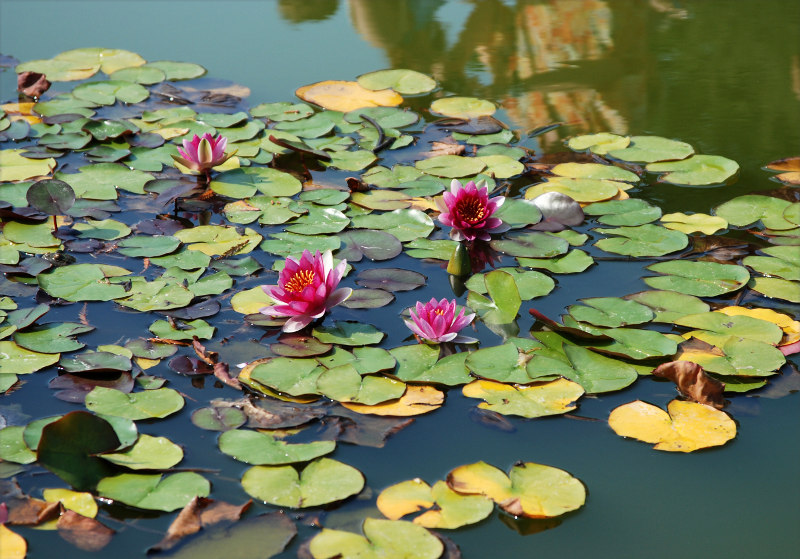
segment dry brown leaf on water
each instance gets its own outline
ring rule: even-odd
[[[179,543],[181,539],[198,532],[203,529],[222,522],[232,523],[238,521],[243,513],[251,506],[252,499],[239,506],[207,498],[196,496],[184,507],[168,528],[166,535],[162,541],[150,548],[148,552],[163,551],[170,549]]]
[[[792,171],[778,174],[774,176],[774,178],[786,184],[795,186],[800,185],[800,171]]]
[[[800,156],[794,156],[772,161],[766,165],[766,169],[777,171],[786,171],[790,172],[795,171],[800,171]]]
[[[691,361],[672,361],[658,366],[651,374],[674,381],[680,393],[696,402],[712,406],[718,409],[724,407],[726,401],[723,395],[725,384],[707,375],[701,366]]]
[[[450,142],[441,142],[435,141],[432,142],[430,151],[425,152],[419,155],[423,158],[429,158],[441,155],[460,155],[464,153],[467,148],[462,144]]]
[[[634,438],[654,445],[655,450],[678,452],[691,452],[699,449],[723,445],[736,436],[736,424],[726,413],[709,406],[694,402],[674,400],[669,403],[667,411],[648,403],[638,400],[613,409],[608,420],[610,427],[620,436]]]
[[[18,74],[17,79],[17,90],[21,93],[30,97],[38,98],[46,91],[50,88],[51,84],[46,78],[44,74],[29,71]]]
[[[98,551],[105,547],[110,541],[115,531],[96,520],[79,514],[71,510],[64,510],[58,520],[57,527],[59,535],[65,540],[83,551],[94,552]]]
[[[22,493],[20,488],[16,481],[0,480],[0,500],[5,506],[6,523],[20,525],[37,525],[45,521],[57,518],[59,511],[59,502],[48,502],[43,500],[32,498]]]

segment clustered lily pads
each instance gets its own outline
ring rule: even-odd
[[[192,63],[147,60],[119,49],[79,49],[18,65],[17,72],[38,72],[57,84],[34,102],[5,104],[0,126],[0,270],[0,393],[26,389],[24,378],[46,378],[54,396],[77,407],[68,413],[9,424],[0,429],[0,466],[24,479],[40,465],[70,487],[45,488],[43,501],[3,482],[13,516],[28,510],[51,511],[21,524],[56,518],[66,540],[98,550],[113,541],[113,531],[97,519],[97,500],[154,514],[182,510],[175,523],[215,524],[199,512],[209,506],[234,523],[226,538],[268,529],[275,542],[267,557],[281,553],[298,530],[292,520],[272,509],[329,508],[352,499],[366,499],[367,478],[357,469],[330,456],[344,443],[383,447],[390,435],[443,406],[446,396],[472,398],[480,412],[529,419],[573,413],[584,396],[622,390],[650,374],[674,381],[681,396],[662,407],[638,400],[615,408],[607,419],[616,434],[654,444],[657,450],[688,452],[726,443],[737,435],[723,396],[763,388],[800,348],[800,326],[792,303],[800,303],[800,203],[770,192],[736,197],[704,214],[663,214],[660,208],[634,196],[660,181],[684,187],[723,187],[737,178],[739,165],[722,156],[700,154],[686,142],[655,136],[623,136],[604,132],[570,138],[560,164],[537,164],[518,133],[492,117],[498,107],[489,100],[449,95],[429,76],[405,69],[380,70],[351,81],[324,81],[298,88],[296,100],[248,105],[245,89],[202,77],[205,69]],[[362,534],[324,527],[307,542],[311,557],[383,557],[412,545],[420,557],[441,558],[445,545],[430,529],[455,529],[500,514],[540,519],[568,516],[587,502],[584,484],[562,469],[520,458],[508,473],[484,461],[457,467],[432,486],[417,478],[377,490],[377,508],[387,519],[365,518]],[[641,260],[647,290],[618,297],[575,297],[558,321],[540,312],[536,301],[559,289],[559,277],[599,267],[609,255]],[[185,467],[181,441],[138,431],[182,420],[217,436],[219,458],[250,465],[241,475]],[[260,513],[240,520],[248,507],[208,499],[221,479],[240,480],[240,499],[255,499]],[[795,185],[796,157],[770,163],[779,181]],[[7,527],[0,507],[0,546],[19,550],[21,538]],[[732,243],[727,233],[747,241],[724,259],[700,249]],[[154,549],[168,549],[181,539],[172,528]],[[448,139],[422,152],[430,128]],[[403,106],[409,96],[430,101],[425,112]],[[225,397],[208,399],[203,382],[214,383]]]

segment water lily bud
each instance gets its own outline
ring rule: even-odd
[[[468,249],[463,243],[458,243],[447,265],[447,272],[452,275],[457,276],[468,276],[471,272],[471,267]]]

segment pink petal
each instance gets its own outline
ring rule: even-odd
[[[293,317],[286,321],[282,328],[282,332],[290,333],[295,332],[300,330],[312,322],[312,317],[305,315],[302,315]]]
[[[329,296],[326,302],[326,309],[329,309],[340,304],[346,300],[350,297],[353,291],[350,287],[345,287],[336,290]]]

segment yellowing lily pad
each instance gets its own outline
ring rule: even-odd
[[[647,171],[657,173],[666,173],[660,177],[659,181],[678,185],[699,186],[722,184],[739,173],[739,165],[734,161],[721,156],[705,155],[694,155],[680,161],[651,163],[645,167]]]
[[[358,84],[363,87],[373,91],[377,91],[387,89],[391,89],[402,95],[416,95],[429,92],[436,88],[436,81],[432,78],[422,73],[407,69],[387,69],[364,74],[358,77]]]
[[[614,408],[609,417],[609,425],[619,436],[635,438],[644,442],[655,444],[654,449],[659,450],[677,452],[691,452],[699,449],[723,445],[736,436],[736,424],[726,413],[706,405],[687,401],[673,400],[668,405],[668,412],[650,404],[639,400]]]
[[[593,153],[603,155],[612,150],[618,150],[626,148],[630,143],[631,139],[628,137],[606,132],[596,133],[597,134],[584,135],[571,138],[568,142],[568,146],[573,150],[580,151],[588,149]]]
[[[583,387],[579,384],[563,378],[559,378],[550,382],[534,384],[529,386],[515,386],[488,380],[476,380],[463,387],[462,392],[467,397],[484,399],[486,401],[479,404],[478,408],[491,410],[506,415],[515,415],[531,418],[566,413],[577,408],[575,403],[584,393]]]
[[[25,539],[5,526],[5,524],[0,524],[0,550],[2,550],[2,559],[25,559],[27,548],[27,544]]]
[[[56,162],[54,158],[39,159],[31,159],[27,158],[22,155],[25,150],[21,149],[9,149],[5,150],[0,150],[0,181],[4,182],[19,181],[42,177],[49,175],[56,166]]]
[[[525,199],[534,199],[547,192],[559,192],[568,196],[579,203],[589,203],[612,199],[622,190],[629,188],[630,184],[608,180],[578,178],[554,177],[545,182],[533,185],[525,191]]]
[[[376,505],[383,515],[392,520],[397,520],[409,514],[421,511],[426,511],[412,520],[414,523],[431,529],[453,529],[478,522],[489,516],[495,507],[492,500],[482,495],[462,495],[451,490],[445,482],[439,481],[432,488],[422,480],[414,479],[393,485],[383,490],[377,498]]]
[[[329,110],[346,112],[364,107],[385,106],[396,106],[402,103],[403,99],[401,95],[391,90],[372,91],[363,87],[356,82],[350,81],[328,80],[301,87],[294,93],[304,101],[315,104]]]
[[[207,225],[180,230],[173,235],[186,245],[189,250],[196,250],[210,256],[218,256],[222,255],[229,256],[251,252],[262,241],[262,236],[250,228],[245,228],[244,233],[240,234],[235,227]]]
[[[566,471],[545,465],[528,462],[517,463],[511,470],[508,476],[499,469],[484,462],[478,462],[456,468],[447,475],[447,483],[454,491],[464,494],[482,494],[493,500],[503,509],[512,515],[533,518],[552,518],[580,508],[585,503],[586,493],[584,485]]]
[[[48,502],[61,502],[65,509],[74,511],[85,517],[93,518],[97,515],[98,507],[93,495],[87,492],[78,492],[66,489],[56,488],[58,489],[44,489],[43,494],[44,500]]]
[[[393,416],[406,417],[424,414],[438,409],[444,403],[444,393],[431,386],[421,385],[409,385],[404,395],[397,400],[371,406],[357,403],[345,402],[340,404],[356,413],[386,416]]]
[[[666,228],[676,230],[688,234],[695,232],[700,232],[707,235],[711,235],[728,227],[728,223],[724,218],[700,213],[695,214],[675,213],[662,215],[661,220]]]
[[[364,536],[350,532],[325,528],[310,541],[309,550],[313,559],[437,559],[442,556],[444,549],[442,541],[426,529],[411,522],[366,518],[363,524]]]

